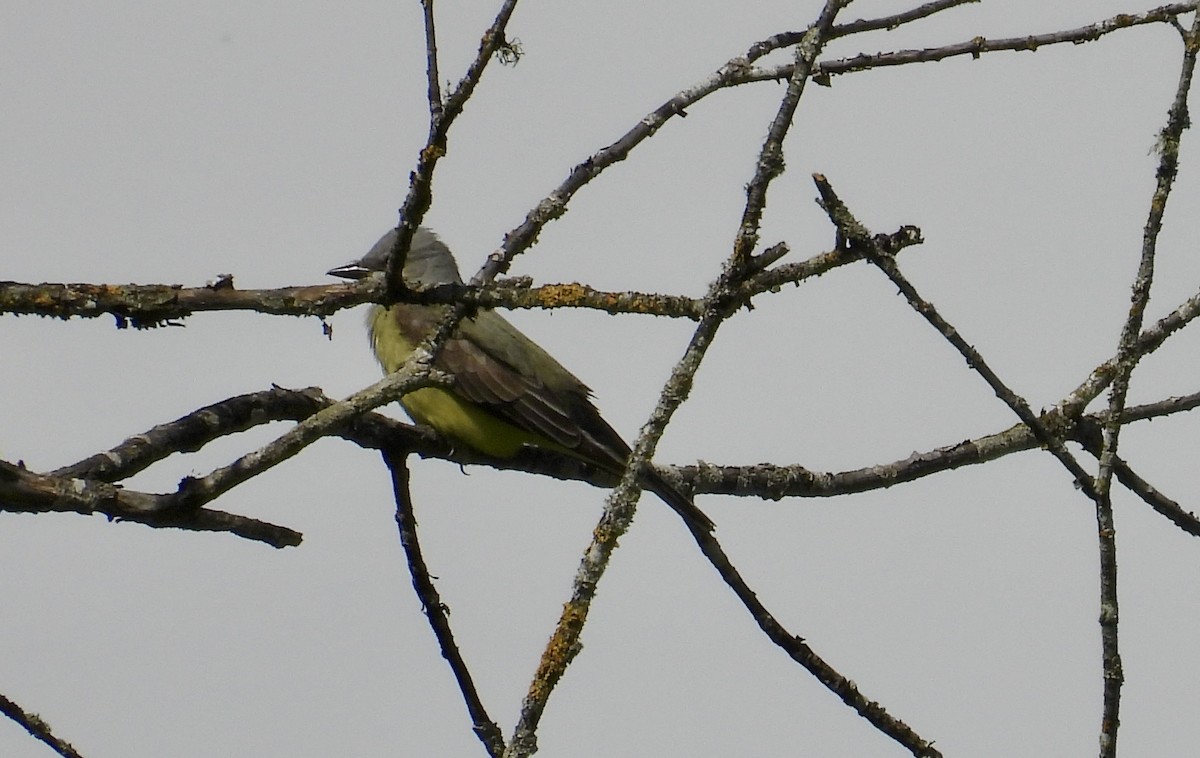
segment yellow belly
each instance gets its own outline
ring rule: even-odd
[[[523,444],[542,445],[535,435],[520,429],[463,400],[451,391],[437,387],[429,387],[414,391],[402,397],[399,402],[416,423],[427,425],[453,441],[465,444],[471,448],[495,457],[508,458],[515,455]]]
[[[502,458],[513,457],[523,444],[565,450],[542,436],[523,430],[504,421],[444,388],[430,387],[414,391],[402,397],[399,402],[411,418],[419,424],[428,425],[452,441],[489,455]],[[414,349],[414,345],[387,314],[387,310],[380,306],[373,306],[368,313],[367,320],[373,350],[385,372],[391,373],[401,368]]]

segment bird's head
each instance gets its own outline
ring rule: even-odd
[[[407,286],[417,289],[444,284],[458,284],[462,283],[453,255],[445,244],[432,231],[420,226],[414,234],[403,271],[403,277]],[[386,271],[387,261],[396,241],[397,231],[392,228],[362,258],[332,269],[327,274],[353,280],[365,278],[373,273]]]

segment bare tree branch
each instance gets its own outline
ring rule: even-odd
[[[812,471],[800,465],[781,465],[765,463],[746,466],[725,466],[703,463],[693,466],[672,467],[672,472],[688,483],[697,493],[716,494],[777,500],[787,497],[835,497],[882,489],[914,481],[937,473],[989,462],[1019,452],[1038,448],[1041,444],[1031,430],[1022,423],[1003,431],[913,454],[902,460],[841,472]],[[1096,456],[1100,452],[1099,438],[1092,439],[1089,432],[1106,419],[1106,413],[1096,413],[1077,419],[1067,419],[1056,411],[1046,411],[1039,416],[1041,423],[1058,437],[1079,442]],[[1122,423],[1162,417],[1200,407],[1200,392],[1126,409]],[[1200,537],[1200,521],[1185,512],[1176,504],[1159,506],[1147,499],[1156,510],[1190,534]],[[1133,490],[1140,495],[1139,488],[1133,485]]]
[[[322,437],[333,433],[363,413],[390,402],[413,390],[434,385],[447,386],[450,379],[430,367],[431,356],[425,351],[418,349],[402,369],[341,401],[320,410],[260,449],[247,454],[230,464],[199,478],[185,478],[169,501],[176,507],[193,508],[207,503],[236,486],[291,457]]]
[[[864,696],[855,683],[835,670],[801,637],[790,633],[766,607],[732,564],[729,558],[713,534],[687,522],[690,531],[701,551],[741,602],[766,636],[839,698],[884,734],[893,739],[919,758],[941,758],[941,754],[931,742],[925,740],[902,721],[890,715],[883,705]]]
[[[487,65],[496,53],[509,45],[504,33],[518,0],[504,0],[492,24],[482,35],[477,55],[454,90],[438,108],[431,107],[429,133],[425,147],[420,151],[415,169],[410,175],[409,191],[401,207],[397,238],[388,262],[385,282],[390,297],[397,298],[404,292],[403,278],[398,274],[402,271],[413,235],[432,203],[433,173],[440,158],[446,154],[448,133],[480,81]],[[427,7],[427,79],[437,77],[435,40],[433,34],[432,4]]]
[[[443,105],[440,87],[437,45],[436,40],[436,28],[433,5],[433,0],[421,0],[423,14],[426,43],[427,71],[427,94],[429,103],[430,123],[435,124],[441,122],[443,115]]]
[[[915,234],[919,237],[920,231],[914,227],[907,227],[891,237],[883,235],[872,236],[841,201],[825,177],[817,174],[814,181],[821,196],[820,203],[837,229],[840,240],[848,246],[861,248],[867,256],[899,289],[914,310],[929,322],[963,357],[969,367],[981,375],[1000,399],[1006,403],[1037,438],[1072,475],[1079,487],[1093,499],[1098,498],[1092,478],[1064,446],[1062,440],[1052,433],[1033,412],[1026,401],[1007,386],[988,365],[981,354],[964,339],[957,329],[942,317],[933,305],[921,297],[914,287],[901,273],[890,252],[897,242]]]
[[[300,534],[290,529],[249,518],[211,509],[178,507],[171,496],[138,492],[100,481],[40,475],[5,461],[0,461],[0,510],[14,512],[71,512],[89,515],[99,513],[115,520],[131,521],[154,527],[176,528],[193,531],[212,531],[227,532],[249,539],[263,542],[277,548],[298,545],[301,540]]]
[[[71,744],[55,736],[46,722],[36,714],[28,713],[17,704],[3,695],[0,695],[0,712],[7,716],[29,732],[32,736],[48,745],[63,758],[83,758]]]
[[[1094,41],[1114,32],[1152,23],[1177,23],[1177,15],[1195,11],[1195,2],[1166,5],[1140,14],[1121,14],[1078,28],[1028,36],[991,40],[980,36],[958,43],[932,48],[872,54],[860,54],[851,58],[822,62],[814,73],[819,76],[832,76],[885,67],[938,61],[966,55],[977,58],[984,54],[1005,51],[1036,51],[1042,47],[1058,44],[1078,44]],[[780,67],[773,71],[761,71],[756,74],[755,79],[778,79],[787,75],[787,67]]]
[[[851,22],[835,25],[830,32],[829,40],[855,34],[879,30],[892,30],[906,24],[926,18],[944,10],[968,4],[980,2],[982,0],[935,0],[909,10],[883,17],[865,20],[861,19]],[[805,32],[790,31],[774,35],[751,46],[746,55],[747,61],[752,62],[775,50],[799,43]]]
[[[410,576],[423,610],[438,642],[443,657],[450,666],[472,719],[473,729],[490,756],[497,757],[504,752],[504,742],[500,728],[488,715],[475,688],[473,680],[458,648],[449,624],[448,609],[443,604],[430,575],[420,547],[409,483],[409,470],[405,459],[407,450],[384,449],[383,456],[391,475],[396,506],[395,517],[400,536],[400,542],[407,557]]]
[[[1195,13],[1190,33],[1185,40],[1184,52],[1177,90],[1159,141],[1160,162],[1156,173],[1157,181],[1144,231],[1141,256],[1132,289],[1131,305],[1118,342],[1117,368],[1109,394],[1109,415],[1103,426],[1103,439],[1097,479],[1097,522],[1100,558],[1100,615],[1103,663],[1104,701],[1100,733],[1100,758],[1116,758],[1121,693],[1124,677],[1119,648],[1119,604],[1115,525],[1110,494],[1110,485],[1118,450],[1122,415],[1125,407],[1130,377],[1141,357],[1138,341],[1152,285],[1157,244],[1167,203],[1178,169],[1178,157],[1183,130],[1188,124],[1188,98],[1196,63],[1197,47],[1200,43],[1200,13]]]

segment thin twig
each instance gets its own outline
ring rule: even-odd
[[[34,737],[48,745],[63,758],[82,758],[78,752],[67,742],[55,736],[47,723],[36,714],[28,713],[17,704],[3,695],[0,695],[0,712],[7,716],[21,726]]]
[[[195,452],[217,439],[275,421],[301,420],[334,403],[318,388],[312,387],[300,390],[273,387],[268,390],[236,396],[197,409],[175,420],[163,423],[130,437],[113,447],[66,466],[51,471],[50,475],[61,478],[91,479],[110,483],[129,478],[176,453]]]
[[[1038,448],[1041,444],[1025,424],[1017,424],[1007,430],[912,454],[905,459],[841,472],[812,471],[800,465],[759,464],[744,466],[722,466],[708,463],[671,468],[672,473],[686,482],[696,493],[717,494],[778,500],[786,497],[829,498],[883,489],[963,467],[987,463],[1015,453]],[[1067,419],[1055,411],[1046,411],[1039,416],[1042,424],[1057,436],[1079,442],[1097,458],[1101,448],[1100,425],[1107,419],[1107,412],[1093,414],[1077,419]],[[1130,471],[1127,480],[1120,462],[1116,470],[1118,479],[1159,513],[1191,535],[1200,537],[1200,520],[1143,482]],[[1200,392],[1125,409],[1122,424],[1171,415],[1200,407]]]
[[[431,123],[437,123],[442,119],[443,107],[440,85],[438,66],[438,54],[436,40],[436,30],[433,4],[435,0],[421,0],[423,10],[427,65],[426,69],[427,79],[427,90]]]
[[[1193,536],[1200,536],[1200,520],[1193,514],[1187,511],[1176,501],[1168,497],[1137,474],[1128,463],[1119,456],[1113,455],[1113,471],[1118,481],[1150,506],[1158,513],[1187,533]],[[1080,421],[1072,438],[1080,443],[1092,455],[1099,459],[1103,446],[1103,437],[1102,424],[1098,420],[1089,418]]]
[[[383,451],[384,460],[391,474],[396,509],[395,516],[401,543],[406,555],[412,584],[439,645],[443,657],[449,664],[467,707],[475,731],[490,756],[496,758],[504,752],[504,742],[500,728],[487,714],[450,628],[447,608],[442,602],[424,560],[417,533],[416,522],[409,485],[409,471],[406,460],[407,452],[388,448]]]
[[[1171,336],[1188,324],[1200,314],[1200,291],[1173,311],[1142,332],[1138,339],[1138,351],[1143,355],[1154,352]],[[1057,404],[1056,409],[1065,416],[1072,417],[1076,416],[1111,383],[1117,367],[1117,358],[1114,356],[1094,369],[1084,381],[1064,399]]]
[[[1121,30],[1152,23],[1171,23],[1180,15],[1195,10],[1194,2],[1167,5],[1138,14],[1121,14],[1078,28],[1028,36],[990,40],[980,36],[958,43],[932,48],[872,54],[860,54],[850,58],[822,62],[813,74],[819,76],[831,76],[885,67],[939,61],[954,57],[969,56],[977,58],[984,54],[1005,51],[1035,51],[1042,47],[1058,44],[1077,44],[1094,41],[1108,34]],[[786,67],[781,67],[773,77],[764,71],[765,78],[782,78],[786,73]]]
[[[941,753],[902,721],[890,715],[881,704],[864,696],[855,683],[834,669],[812,649],[802,637],[792,634],[769,611],[733,565],[713,534],[688,522],[689,530],[701,551],[732,590],[768,638],[826,687],[883,733],[902,745],[918,758],[941,758]]]
[[[85,515],[102,514],[113,520],[130,521],[158,528],[177,528],[192,531],[225,532],[280,548],[300,544],[301,534],[288,528],[214,509],[177,507],[172,493],[163,495],[136,491],[100,481],[50,476],[36,473],[5,461],[0,461],[0,510],[11,512],[71,512]]]
[[[518,0],[504,0],[491,25],[482,35],[478,52],[463,77],[436,114],[431,110],[430,128],[425,147],[419,153],[416,167],[410,175],[409,189],[400,211],[397,238],[388,264],[385,282],[390,297],[399,297],[404,291],[403,279],[399,275],[403,268],[413,234],[431,205],[433,173],[439,160],[447,151],[447,139],[449,131],[477,86],[489,62],[500,48],[507,44],[505,30]]]
[[[835,39],[863,32],[879,30],[893,30],[902,25],[927,18],[939,12],[964,5],[982,2],[982,0],[934,0],[911,9],[888,16],[873,19],[859,20],[837,25],[833,28],[831,38]]]
[[[967,4],[978,3],[982,0],[935,0],[912,9],[887,16],[838,24],[830,30],[830,40],[859,33],[878,30],[892,30],[902,25],[926,18],[942,11]],[[751,45],[746,54],[747,61],[754,62],[772,51],[801,42],[804,32],[791,31],[777,34]]]
[[[1062,440],[1051,432],[1033,412],[1026,401],[1007,386],[994,372],[979,353],[962,336],[956,328],[943,318],[933,305],[922,298],[911,283],[903,276],[889,251],[895,241],[882,235],[874,237],[862,226],[837,196],[827,179],[818,173],[813,178],[821,197],[820,202],[846,245],[862,249],[868,258],[895,284],[914,310],[928,321],[963,357],[969,366],[983,377],[999,398],[1006,403],[1037,438],[1072,475],[1078,486],[1094,500],[1097,496],[1092,478],[1065,447]],[[898,237],[903,238],[903,231]]]
[[[363,413],[390,402],[411,391],[428,386],[449,384],[449,378],[429,368],[432,357],[428,351],[418,348],[402,368],[344,400],[322,409],[264,446],[202,477],[184,479],[172,499],[179,508],[194,508],[211,501],[238,485],[297,454],[306,447],[324,436],[331,434]]]

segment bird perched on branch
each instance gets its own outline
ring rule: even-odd
[[[399,402],[416,423],[428,425],[453,442],[494,457],[511,458],[526,444],[568,455],[616,476],[622,474],[631,449],[592,404],[590,389],[547,352],[494,311],[482,310],[461,321],[455,333],[443,344],[433,366],[455,378],[451,388],[425,387],[404,395]],[[385,373],[399,370],[419,344],[439,325],[445,310],[443,306],[398,303],[388,307],[373,305],[367,319],[372,348]],[[438,285],[462,283],[453,255],[433,232],[417,228],[402,273],[405,285],[418,290]],[[711,532],[714,523],[686,496],[654,470],[647,467],[642,486],[656,494],[695,530]],[[330,275],[357,280],[385,270],[396,239],[397,230],[390,230],[361,259],[328,271]]]

